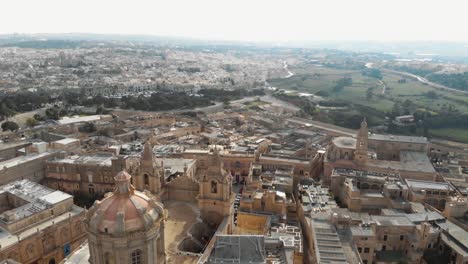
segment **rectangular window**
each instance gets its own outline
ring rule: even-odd
[[[362,248],[360,247],[358,247],[358,252],[361,253],[362,252]]]
[[[370,249],[366,247],[365,249],[364,247],[364,253],[369,253]]]
[[[387,235],[384,235],[384,236],[383,240],[386,241],[387,241],[387,237],[388,239]]]
[[[400,237],[400,241],[404,240],[404,236],[402,234]]]

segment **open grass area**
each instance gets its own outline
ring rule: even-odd
[[[456,128],[442,128],[440,129],[430,129],[429,132],[430,135],[436,137],[461,142],[468,143],[468,129]]]
[[[382,72],[383,78],[382,80],[386,86],[385,94],[382,94],[382,86],[377,79],[361,75],[361,71],[355,70],[345,70],[329,68],[314,65],[303,68],[291,68],[295,75],[289,78],[269,80],[271,85],[280,89],[296,90],[302,92],[316,93],[320,91],[327,91],[330,95],[328,99],[333,100],[340,100],[373,108],[379,111],[386,112],[391,110],[395,102],[402,102],[406,100],[410,100],[419,107],[434,111],[438,111],[445,105],[452,105],[461,112],[468,112],[468,95],[454,92],[443,91],[423,84],[415,80],[409,78],[405,78],[397,74]],[[338,80],[344,77],[351,77],[353,81],[352,87],[345,87],[342,91],[336,92],[332,91]],[[374,95],[371,99],[367,99],[366,95],[368,87],[375,87],[373,91]],[[424,94],[431,91],[436,92],[437,98],[430,98]],[[398,82],[403,79],[407,82]]]
[[[269,80],[269,84],[279,89],[294,90],[300,92],[316,93],[320,91],[328,93],[326,100],[346,102],[350,106],[344,110],[335,110],[334,120],[335,124],[344,124],[347,119],[351,119],[357,115],[366,116],[374,125],[385,124],[385,117],[389,115],[396,103],[403,104],[407,100],[411,101],[412,109],[416,109],[420,112],[427,111],[434,115],[441,113],[450,106],[458,110],[460,114],[468,113],[468,95],[461,93],[442,90],[429,86],[417,81],[394,73],[382,72],[383,77],[381,81],[377,79],[362,75],[361,70],[343,70],[313,65],[302,68],[290,68],[296,74],[289,78]],[[449,127],[442,129],[433,129],[429,132],[431,136],[462,142],[468,142],[468,130]],[[352,77],[352,85],[337,91],[334,88],[339,80],[345,77]],[[367,95],[369,87],[373,87],[372,95],[369,99]],[[381,93],[385,85],[385,93]],[[431,91],[433,95],[427,94]]]
[[[404,79],[400,75],[385,72],[383,75],[383,80],[387,85],[386,97],[393,101],[399,100],[402,101],[409,99],[421,107],[437,111],[440,110],[443,105],[449,105],[451,104],[457,108],[460,112],[468,112],[468,97],[466,94],[444,91],[423,84],[415,80],[407,78],[405,83],[399,83],[398,80]],[[432,91],[439,95],[435,98],[430,98],[424,95],[426,93]]]

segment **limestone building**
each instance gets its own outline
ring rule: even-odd
[[[73,204],[73,196],[59,191],[53,190],[32,181],[24,179],[0,187],[0,260],[11,259],[23,263],[41,263],[56,264],[80,246],[86,237],[83,231],[82,219],[85,210]]]
[[[418,137],[369,134],[367,127],[367,123],[364,119],[356,137],[337,137],[333,139],[327,150],[324,160],[324,175],[323,179],[325,183],[329,184],[331,174],[335,168],[342,168],[358,170],[371,171],[379,173],[391,173],[398,172],[403,179],[410,179],[430,181],[441,181],[442,179],[437,173],[431,163],[427,155],[428,149],[428,142],[426,138]]]
[[[153,154],[152,146],[148,140],[144,146],[143,152],[140,160],[140,164],[139,168],[138,173],[133,183],[138,190],[142,190],[146,189],[156,194],[161,191],[161,187],[164,183],[164,173],[162,169],[162,164],[156,164]]]
[[[130,183],[131,177],[127,172],[121,171],[114,178],[116,185],[115,191],[101,201],[96,201],[87,213],[84,221],[86,230],[88,234],[88,240],[90,257],[88,261],[92,264],[105,264],[109,263],[116,264],[147,264],[166,263],[164,244],[164,226],[165,212],[162,205],[146,194],[136,191],[134,186]]]
[[[197,176],[200,186],[198,201],[202,219],[207,223],[215,225],[220,224],[224,217],[232,215],[232,204],[233,200],[232,185],[232,177],[224,170],[222,161],[217,150],[215,148],[214,152],[207,161],[200,165],[197,170]]]
[[[147,190],[158,196],[164,197],[164,187],[170,181],[186,172],[187,176],[191,178],[195,174],[196,168],[196,161],[189,159],[155,158],[153,154],[151,145],[148,141],[144,146],[141,156],[136,155],[132,156],[122,155],[117,156],[107,153],[99,153],[83,155],[74,155],[64,158],[47,161],[45,168],[46,173],[45,184],[50,187],[56,189],[69,193],[84,193],[93,197],[99,198],[106,193],[112,191],[115,185],[114,184],[113,176],[121,170],[127,171],[133,175],[132,182],[136,189],[141,191]]]

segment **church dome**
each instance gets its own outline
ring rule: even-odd
[[[137,191],[130,183],[131,175],[124,171],[120,171],[114,178],[116,186],[115,191],[99,202],[97,200],[87,213],[85,221],[90,231],[100,233],[104,233],[114,235],[122,235],[129,232],[149,230],[158,222],[163,218],[164,214],[163,206],[152,198],[141,192]]]

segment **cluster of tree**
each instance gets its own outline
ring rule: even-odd
[[[366,92],[366,98],[369,102],[374,96],[374,93],[375,87],[369,87]]]
[[[319,103],[321,106],[328,107],[346,107],[350,105],[350,103],[345,101],[339,100],[330,100],[326,101],[322,101]]]
[[[366,68],[361,71],[361,74],[364,76],[366,76],[378,79],[382,79],[383,76],[382,75],[380,70],[379,69],[371,68]]]
[[[343,90],[344,88],[352,85],[352,78],[350,77],[343,77],[338,80],[337,83],[333,89],[334,92],[339,92]]]
[[[45,104],[49,103],[53,100],[47,92],[40,91],[40,92],[19,91],[19,92],[5,94],[0,97],[0,115],[1,119],[9,117],[17,113],[31,111],[41,107]]]
[[[130,109],[150,111],[157,111],[177,109],[187,109],[211,105],[212,103],[208,98],[204,97],[192,96],[182,92],[177,93],[166,93],[162,94],[158,93],[155,93],[148,97],[140,96],[126,96],[121,99],[121,107],[126,109]]]
[[[192,73],[196,73],[201,71],[199,67],[179,67],[178,66],[177,71],[182,72]]]
[[[23,48],[47,49],[72,49],[76,48],[80,46],[84,43],[83,41],[79,41],[59,40],[48,40],[44,41],[40,40],[29,40],[25,41],[7,43],[0,46],[13,46]]]
[[[27,120],[27,125],[31,127],[35,126],[38,122],[51,119],[56,120],[63,116],[71,114],[80,114],[66,110],[70,106],[97,106],[96,114],[102,114],[106,112],[105,108],[112,108],[119,107],[127,109],[131,109],[151,111],[157,111],[177,109],[187,109],[212,105],[214,101],[225,102],[227,106],[229,101],[239,99],[248,96],[260,96],[265,94],[263,90],[255,89],[257,90],[238,89],[234,90],[212,89],[203,89],[199,91],[198,95],[191,95],[184,92],[165,92],[155,93],[148,97],[142,96],[126,96],[121,99],[109,98],[100,95],[89,97],[85,95],[84,90],[72,89],[66,89],[57,93],[56,91],[20,92],[0,95],[0,119],[5,119],[18,113],[30,111],[40,108],[47,104],[55,104],[62,101],[64,107],[54,106],[46,109],[44,117],[38,115]]]
[[[424,96],[429,98],[432,99],[436,99],[438,98],[438,94],[434,91],[429,91],[422,94],[424,95]]]
[[[435,113],[423,110],[416,110],[413,114],[416,121],[414,124],[405,126],[396,126],[395,124],[391,123],[388,128],[388,132],[393,133],[415,135],[424,136],[429,137],[429,132],[428,134],[429,129],[446,128],[457,128],[468,129],[468,123],[464,120],[468,120],[468,113],[461,114],[457,109],[450,105],[443,105],[439,113]]]
[[[392,110],[389,114],[392,119],[393,119],[398,116],[411,114],[415,112],[417,107],[412,101],[407,99],[408,100],[402,101],[404,102],[396,101],[394,104]]]
[[[255,90],[239,89],[228,90],[220,89],[201,89],[198,93],[204,97],[210,100],[217,101],[235,100],[240,99],[244,97],[256,96],[260,96],[265,95],[265,93],[263,89],[253,89]]]
[[[96,131],[97,130],[95,124],[91,122],[86,122],[85,124],[81,125],[78,129],[80,132],[85,133],[92,133]]]
[[[6,122],[2,123],[1,127],[3,131],[15,131],[19,129],[19,127],[15,122],[9,121],[4,121]]]
[[[291,95],[283,93],[275,93],[274,96],[279,99],[290,103],[302,109],[303,114],[311,115],[316,111],[316,107],[307,97],[303,97],[295,95]]]
[[[315,92],[315,95],[323,97],[329,97],[330,95],[330,93],[328,91],[322,90],[320,92],[319,90],[316,94]]]
[[[361,123],[364,117],[364,115],[358,114],[350,114],[346,112],[342,111],[333,111],[329,113],[328,112],[328,117],[332,120],[335,125],[344,127],[352,129],[359,129]]]
[[[324,66],[329,68],[340,69],[344,69],[361,70],[364,66],[362,63],[352,59],[348,58],[343,58],[345,59],[336,59],[333,61],[328,61],[323,63]]]
[[[427,76],[427,79],[433,82],[441,84],[446,86],[449,87],[461,90],[468,90],[468,72],[463,72],[465,73],[447,74],[431,74]]]

